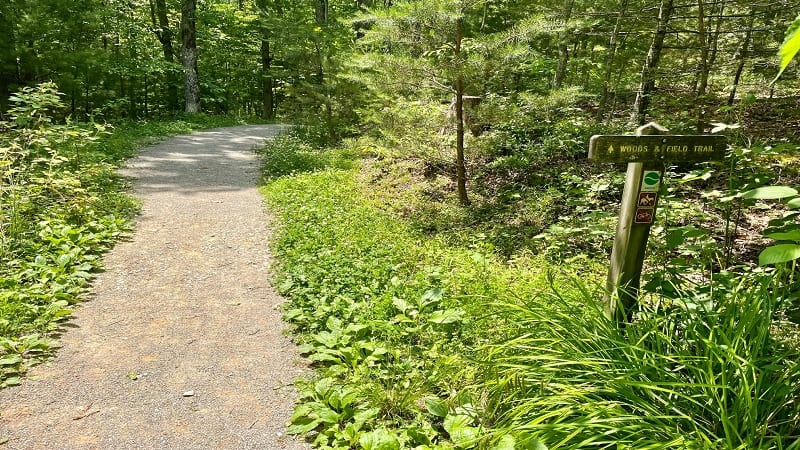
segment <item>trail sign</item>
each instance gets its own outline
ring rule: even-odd
[[[630,320],[630,314],[637,301],[640,279],[650,228],[654,220],[663,178],[664,162],[695,162],[715,160],[724,158],[727,146],[725,137],[716,135],[667,135],[668,129],[652,122],[637,129],[635,135],[594,135],[589,141],[589,159],[598,162],[628,162],[627,172],[606,287],[606,315],[622,322]]]
[[[601,162],[656,162],[660,161],[675,162],[699,162],[723,159],[727,147],[725,137],[720,135],[595,135],[590,139],[589,156],[590,160]]]

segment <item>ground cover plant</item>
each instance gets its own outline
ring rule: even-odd
[[[113,171],[147,139],[209,126],[232,124],[232,120],[201,116],[184,120],[110,124],[77,124],[61,119],[63,107],[56,86],[50,83],[24,89],[12,97],[7,121],[0,122],[0,262],[0,387],[18,384],[28,365],[53,354],[60,325],[83,296],[94,273],[101,269],[101,255],[133,229],[131,219],[138,210],[138,203],[126,192],[127,182]]]
[[[703,212],[711,208],[723,217],[727,206],[745,216],[769,201],[773,213],[793,221],[791,212],[756,186],[792,179],[759,176],[765,160],[777,155],[761,149],[736,162],[738,176],[750,180],[718,195],[731,198],[703,206],[687,193],[695,182],[717,187],[721,169],[704,165],[671,186],[669,225],[655,231],[651,251],[655,256],[635,323],[621,329],[602,315],[600,281],[605,274],[605,255],[587,254],[580,241],[558,243],[569,255],[559,257],[546,241],[531,241],[541,252],[505,251],[488,234],[510,216],[502,215],[493,222],[476,199],[472,209],[460,208],[443,177],[427,176],[424,152],[408,153],[381,147],[382,141],[368,138],[346,141],[339,150],[319,150],[290,135],[274,141],[265,151],[266,181],[265,194],[279,214],[280,230],[275,246],[280,263],[276,284],[290,299],[286,313],[318,375],[300,385],[302,399],[291,421],[290,432],[307,435],[319,448],[698,448],[797,448],[800,436],[800,412],[795,402],[800,384],[796,341],[781,331],[795,327],[781,318],[796,292],[793,265],[749,269],[737,259],[720,270],[720,255],[726,251],[692,217],[715,217]],[[597,208],[597,195],[615,182],[596,171],[572,184],[578,189],[562,197],[577,205],[574,217]],[[551,159],[539,173],[542,186],[563,179],[564,171]],[[594,239],[609,238],[614,230],[609,224]],[[792,202],[796,191],[786,191],[784,204]],[[515,205],[519,198],[509,194],[502,200]],[[494,204],[489,210],[498,211],[508,207]]]
[[[500,317],[493,314],[493,299],[530,294],[547,286],[548,263],[534,258],[517,260],[512,270],[497,261],[490,248],[478,243],[470,248],[450,247],[446,241],[422,235],[368,198],[358,180],[357,150],[323,154],[292,137],[277,138],[265,151],[268,182],[263,191],[281,219],[275,249],[281,267],[275,284],[289,299],[285,315],[301,334],[302,349],[318,369],[318,377],[300,385],[302,400],[290,422],[290,433],[309,434],[319,448],[462,448],[477,437],[484,399],[470,388],[481,371],[475,351],[484,341],[498,339]]]

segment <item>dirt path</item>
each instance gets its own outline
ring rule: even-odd
[[[177,137],[146,149],[125,171],[136,178],[135,190],[144,203],[133,240],[119,244],[106,258],[106,271],[97,278],[93,297],[78,309],[63,338],[63,347],[53,361],[34,368],[24,385],[0,392],[0,435],[1,449],[299,449],[307,447],[284,435],[284,426],[291,413],[294,391],[290,384],[302,368],[295,349],[282,333],[284,327],[276,308],[282,300],[267,284],[270,259],[267,244],[269,233],[257,188],[258,162],[250,149],[280,131],[278,126],[243,126],[209,131]]]

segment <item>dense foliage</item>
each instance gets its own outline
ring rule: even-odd
[[[800,240],[798,64],[792,62],[798,45],[798,1],[638,0],[599,1],[342,0],[6,0],[0,8],[0,120],[2,187],[0,234],[0,382],[16,384],[28,358],[48,353],[52,336],[99,266],[99,255],[129,230],[128,218],[137,210],[112,168],[133,152],[132,138],[176,131],[209,122],[200,114],[184,122],[129,124],[115,130],[94,122],[169,116],[182,109],[184,60],[199,74],[200,105],[206,112],[281,118],[300,126],[265,149],[266,195],[280,216],[278,288],[290,298],[286,313],[318,373],[300,385],[302,400],[291,420],[290,432],[309,436],[320,448],[490,448],[499,449],[590,448],[799,448],[800,436],[798,345]],[[652,235],[639,307],[623,329],[600,314],[601,282],[612,239],[623,168],[586,162],[586,144],[593,133],[626,133],[653,119],[677,133],[722,132],[731,144],[726,161],[693,165],[669,163],[657,223]],[[181,58],[180,42],[196,41],[199,61]]]
[[[449,234],[422,229],[402,213],[416,195],[402,187],[421,183],[396,180],[409,170],[397,161],[388,162],[378,149],[351,142],[341,150],[321,152],[291,136],[278,139],[264,151],[267,181],[264,193],[278,212],[281,225],[275,249],[280,265],[276,285],[289,299],[285,317],[295,325],[302,347],[318,374],[299,385],[302,400],[291,420],[289,432],[308,435],[319,448],[401,449],[458,448],[526,449],[563,448],[722,448],[739,449],[796,448],[800,443],[800,410],[796,402],[800,381],[796,327],[776,317],[794,295],[782,275],[767,271],[723,271],[693,290],[655,296],[644,304],[635,321],[622,329],[604,316],[600,307],[603,260],[582,257],[555,266],[543,257],[517,254],[511,261],[500,257],[483,235],[462,228],[463,240],[456,243]],[[692,244],[681,243],[673,256],[692,251]],[[432,202],[416,197],[417,205]]]

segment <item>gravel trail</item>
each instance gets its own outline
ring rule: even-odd
[[[116,246],[105,258],[106,271],[96,278],[91,298],[78,308],[62,337],[62,346],[55,359],[32,369],[22,386],[0,391],[0,443],[0,449],[302,449],[308,447],[285,435],[285,424],[291,414],[295,394],[291,383],[304,368],[295,348],[282,332],[284,328],[277,306],[283,301],[268,284],[269,257],[267,220],[256,184],[260,164],[251,149],[282,131],[278,125],[223,128],[176,137],[146,149],[122,172],[133,177],[135,192],[144,202],[133,239]]]

